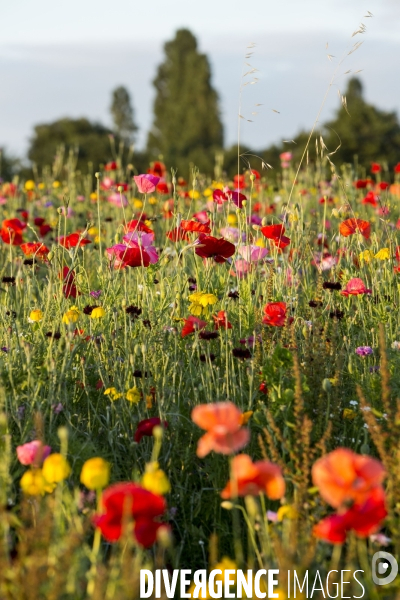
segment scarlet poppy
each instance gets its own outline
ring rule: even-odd
[[[362,179],[355,181],[355,187],[358,189],[362,189],[366,188],[368,184],[368,180],[360,180]]]
[[[174,242],[183,241],[188,241],[189,239],[188,234],[181,227],[177,227],[167,232],[166,235],[170,240]]]
[[[396,173],[400,173],[400,162],[396,164],[394,168],[394,172]]]
[[[220,329],[218,328],[230,329],[233,327],[232,326],[228,319],[226,311],[221,310],[216,314],[218,315],[213,315],[213,317],[215,325],[215,330]]]
[[[202,330],[207,326],[207,322],[203,321],[195,316],[190,316],[186,319],[184,319],[184,326],[181,332],[181,336],[182,338],[193,333],[197,330]]]
[[[181,220],[180,226],[184,231],[197,232],[205,234],[209,234],[211,231],[210,225],[210,221],[203,223],[193,220]]]
[[[24,230],[26,227],[26,223],[21,222],[18,218],[14,218],[12,219],[7,219],[2,221],[2,227],[0,232],[0,236],[5,243],[11,245],[19,245],[23,243],[23,239],[22,235]]]
[[[162,426],[165,428],[169,427],[167,421],[163,421],[163,423],[159,417],[154,417],[146,419],[139,422],[139,423],[134,436],[134,441],[139,443],[143,437],[150,437],[153,435],[153,431],[154,427],[158,426]]]
[[[154,236],[154,231],[143,222],[143,219],[134,219],[126,223],[125,230],[126,232],[133,231],[141,231],[145,233],[152,233]]]
[[[369,191],[366,195],[362,201],[362,204],[369,204],[375,207],[378,203],[378,197],[373,191]]]
[[[382,171],[381,166],[379,163],[377,163],[373,162],[371,165],[371,173],[376,174]]]
[[[165,164],[159,161],[155,161],[152,165],[148,170],[148,174],[151,174],[159,177],[160,178],[164,177],[166,173],[166,169]]]
[[[115,542],[119,540],[124,530],[124,526],[127,517],[131,517],[132,521],[133,534],[139,544],[147,548],[155,542],[158,529],[164,525],[154,519],[164,515],[166,508],[166,504],[163,497],[153,493],[132,482],[121,482],[110,486],[103,492],[101,501],[102,513],[94,515],[93,520],[94,525],[100,529],[104,538],[110,542]]]
[[[233,180],[234,182],[234,184],[237,189],[241,189],[245,187],[246,185],[245,178],[246,177],[242,174],[238,175],[235,175]]]
[[[264,324],[277,327],[281,327],[285,325],[287,310],[285,302],[271,302],[266,305],[263,310],[265,315],[262,320]]]
[[[117,244],[112,247],[107,249],[107,253],[110,258],[114,258],[114,266],[117,268],[124,268],[128,266],[133,268],[142,266],[147,268],[152,260],[145,248],[137,246],[128,247],[123,244]]]
[[[219,263],[223,263],[235,253],[235,246],[230,242],[222,238],[218,238],[201,234],[198,239],[199,245],[195,249],[195,253],[202,258],[214,258],[215,262]]]
[[[379,188],[383,191],[389,188],[390,184],[387,182],[386,182],[383,181],[378,184]]]
[[[242,448],[248,443],[250,436],[248,429],[242,428],[242,413],[231,401],[199,405],[193,409],[191,416],[193,422],[207,432],[198,440],[197,456],[202,458],[213,450],[222,454],[228,455]]]
[[[261,492],[265,493],[267,497],[274,500],[282,498],[285,492],[285,482],[283,478],[281,468],[277,465],[267,460],[257,461],[253,463],[249,455],[241,454],[234,457],[232,461],[231,469],[233,477],[227,484],[220,496],[224,499],[233,498],[237,496],[257,495]]]
[[[20,247],[25,256],[29,257],[33,256],[42,258],[47,256],[49,250],[43,243],[37,242],[28,242],[27,243],[23,243]]]
[[[81,247],[91,243],[91,241],[85,238],[80,239],[80,233],[73,233],[66,236],[59,237],[59,244],[64,247],[68,249],[74,248],[78,246]]]
[[[342,222],[339,227],[340,234],[344,237],[347,237],[357,232],[361,233],[361,234],[365,239],[369,239],[370,235],[370,223],[364,220],[356,218],[351,218]]]
[[[64,268],[63,266],[63,271],[59,273],[59,277],[63,279],[63,293],[66,298],[76,298],[79,294],[79,293],[75,284],[75,274],[74,270],[70,270],[66,265]]]
[[[262,234],[268,239],[272,240],[276,247],[283,249],[290,244],[290,238],[284,235],[285,231],[285,227],[281,224],[276,225],[270,225],[262,227],[261,230]]]
[[[104,166],[105,171],[113,171],[117,169],[117,163],[114,161],[106,163],[105,168]]]
[[[162,194],[169,194],[169,190],[168,185],[164,182],[159,182],[156,187],[157,192],[158,192]]]
[[[384,490],[379,486],[372,489],[366,500],[361,503],[356,503],[347,511],[327,517],[315,525],[313,532],[316,537],[332,543],[345,543],[347,532],[353,530],[357,536],[364,538],[374,533],[378,530],[380,524],[387,515]]]

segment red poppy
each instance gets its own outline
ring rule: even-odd
[[[117,169],[117,163],[115,161],[111,161],[111,162],[106,163],[105,168],[104,166],[105,171],[113,171]]]
[[[210,224],[210,220],[204,223],[199,222],[194,220],[182,220],[180,224],[181,229],[192,232],[198,232],[204,234],[209,234],[211,231]]]
[[[314,535],[319,538],[332,543],[345,543],[347,532],[353,530],[357,536],[365,538],[378,530],[380,524],[387,515],[384,490],[380,485],[371,491],[367,499],[361,503],[356,503],[347,511],[327,517],[318,523],[313,530]]]
[[[240,189],[244,188],[246,186],[245,177],[244,175],[235,175],[234,178],[234,184],[235,188]]]
[[[144,223],[142,219],[138,220],[139,219],[134,219],[126,223],[125,230],[126,232],[133,231],[141,231],[147,233],[154,233],[154,231]]]
[[[139,423],[134,436],[134,441],[139,443],[143,437],[150,437],[153,435],[153,431],[154,427],[158,426],[162,426],[165,428],[169,427],[167,421],[163,421],[163,423],[159,417],[154,417],[146,419],[139,422]]]
[[[45,223],[45,219],[42,217],[35,217],[34,220],[34,225],[38,227],[39,227]]]
[[[11,245],[19,245],[23,243],[23,239],[22,235],[24,230],[26,227],[26,223],[21,222],[18,218],[14,218],[12,219],[7,219],[2,221],[2,227],[0,232],[0,236],[5,243]]]
[[[215,189],[213,192],[213,201],[220,205],[227,201],[229,201],[229,192],[227,193],[220,189]]]
[[[189,241],[189,237],[187,233],[180,227],[176,227],[176,228],[167,232],[166,235],[170,240],[174,242],[183,241]]]
[[[355,182],[355,187],[358,189],[362,189],[366,188],[368,184],[367,180],[364,180],[360,179]]]
[[[370,222],[366,221],[356,218],[351,218],[342,222],[339,227],[340,234],[344,237],[347,237],[357,232],[361,233],[361,234],[365,239],[369,239],[370,235]]]
[[[148,267],[151,261],[150,256],[143,247],[125,247],[125,249],[117,250],[115,252],[116,257],[122,262],[124,267],[128,266],[133,268],[142,266],[144,267]]]
[[[268,239],[272,240],[276,247],[283,249],[290,244],[290,239],[284,235],[285,227],[281,224],[277,225],[270,225],[262,227],[261,230],[262,234]]]
[[[184,319],[184,326],[181,332],[181,336],[182,338],[193,333],[197,330],[202,330],[207,326],[207,322],[201,320],[194,316],[190,316],[186,319]]]
[[[166,504],[164,498],[151,492],[132,482],[122,482],[110,486],[103,492],[101,501],[102,513],[94,515],[93,520],[94,525],[100,529],[104,538],[110,542],[115,542],[119,540],[124,530],[124,526],[127,516],[131,517],[132,522],[128,525],[133,528],[132,532],[138,543],[147,548],[155,542],[158,529],[163,526],[156,518],[165,514]]]
[[[118,182],[120,183],[116,183],[115,186],[117,189],[118,191],[118,188],[122,188],[122,191],[126,192],[127,191],[128,191],[130,186],[129,185],[128,183],[124,183]]]
[[[252,176],[253,174],[255,178],[255,180],[260,180],[261,176],[259,172],[257,170],[253,169],[251,171]]]
[[[79,245],[81,247],[91,243],[91,241],[85,238],[80,239],[80,234],[78,233],[73,233],[66,236],[63,236],[59,238],[59,244],[64,247],[68,249],[74,248]]]
[[[162,194],[169,194],[169,190],[168,186],[165,182],[161,182],[157,184],[156,188],[157,192],[158,192]]]
[[[75,283],[75,274],[74,270],[70,270],[68,266],[63,267],[63,271],[59,273],[59,277],[63,279],[63,293],[66,298],[75,298],[80,294],[77,289]]]
[[[164,177],[166,173],[166,169],[165,164],[159,161],[155,161],[148,170],[148,174],[151,174],[160,177]]]
[[[28,257],[34,256],[41,258],[46,257],[50,250],[42,243],[34,242],[28,242],[27,243],[23,243],[20,247],[23,253]]]
[[[400,173],[400,162],[396,164],[394,168],[394,172],[396,173]]]
[[[230,329],[232,328],[232,326],[228,319],[226,311],[221,310],[216,314],[218,315],[213,315],[215,326],[214,325],[215,330],[218,330],[219,328]]]
[[[277,327],[281,327],[285,325],[287,309],[285,302],[271,302],[266,305],[263,310],[265,315],[262,320],[264,324]]]
[[[389,188],[390,184],[387,182],[386,182],[383,181],[378,184],[379,188],[383,191]]]
[[[45,223],[39,227],[39,234],[42,238],[52,231],[52,230],[51,226]]]
[[[249,455],[241,454],[234,457],[232,461],[231,470],[234,479],[231,479],[221,493],[222,499],[229,499],[238,496],[257,495],[261,492],[266,494],[268,498],[275,500],[282,498],[285,492],[285,482],[282,475],[282,471],[280,467],[267,460],[257,461],[253,463]]]
[[[381,172],[381,165],[378,163],[373,162],[371,165],[371,173],[376,174]]]
[[[375,207],[376,206],[378,205],[378,197],[373,191],[369,191],[366,195],[362,201],[362,204],[369,204]]]
[[[222,238],[218,238],[201,234],[198,239],[199,244],[195,247],[195,253],[202,258],[213,258],[218,263],[223,263],[235,253],[235,246],[230,242]]]

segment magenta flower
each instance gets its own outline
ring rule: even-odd
[[[122,238],[128,245],[131,248],[137,247],[138,248],[143,248],[150,258],[150,263],[153,264],[157,263],[159,258],[156,248],[152,244],[154,240],[154,232],[147,233],[140,231],[130,232]]]
[[[238,246],[238,252],[246,261],[251,262],[255,262],[259,261],[263,259],[268,255],[269,251],[267,248],[263,248],[255,245],[249,245],[245,246]]]
[[[27,466],[35,463],[36,466],[40,465],[44,460],[50,454],[51,450],[50,446],[44,446],[40,440],[34,440],[34,441],[27,443],[16,448],[17,458],[21,464]]]
[[[143,174],[133,177],[140,193],[151,193],[155,191],[156,187],[160,180],[160,178],[156,176],[149,174]]]
[[[359,356],[367,356],[373,354],[373,350],[371,347],[367,346],[359,346],[361,347],[357,347],[355,351]]]

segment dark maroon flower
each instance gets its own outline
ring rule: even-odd
[[[222,238],[218,238],[208,235],[200,234],[198,240],[199,244],[195,249],[195,253],[202,258],[213,258],[218,263],[223,263],[235,253],[235,246],[230,242]]]
[[[252,356],[250,350],[248,349],[237,348],[233,348],[232,352],[233,356],[242,360],[251,359]]]
[[[323,289],[333,290],[337,290],[338,291],[342,289],[342,284],[339,282],[329,282],[327,281],[323,283]]]
[[[211,340],[216,339],[220,336],[219,335],[217,331],[208,332],[210,331],[201,331],[199,334],[199,338],[205,340]]]
[[[139,443],[144,436],[150,437],[152,436],[154,427],[162,425],[165,428],[169,427],[167,421],[163,421],[163,423],[159,417],[154,417],[146,419],[139,422],[137,429],[134,436],[134,441]]]

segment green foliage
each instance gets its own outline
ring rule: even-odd
[[[9,155],[5,150],[0,148],[0,178],[6,181],[10,181],[14,175],[20,168],[20,161],[16,158]]]
[[[48,165],[52,165],[55,160],[55,156],[65,151],[67,155],[71,153],[77,156],[76,168],[86,173],[89,169],[88,164],[92,163],[93,172],[98,170],[100,164],[104,163],[111,158],[111,152],[109,136],[112,132],[101,124],[91,122],[85,118],[76,119],[64,118],[54,122],[35,126],[28,153],[28,158],[38,166],[42,168]]]
[[[189,162],[198,167],[201,171],[211,173],[214,165],[214,151],[222,147],[223,131],[219,113],[217,92],[212,88],[210,68],[207,56],[198,52],[196,39],[190,31],[182,29],[177,31],[175,38],[165,44],[165,60],[159,67],[154,83],[156,94],[154,106],[154,122],[148,138],[148,149],[154,155],[162,155],[168,167],[178,167],[180,175],[187,177]]]
[[[116,135],[128,143],[132,142],[135,134],[138,128],[134,121],[134,112],[128,90],[123,86],[119,86],[112,92],[112,101],[110,109],[113,118],[114,130]]]
[[[400,127],[396,113],[379,110],[365,101],[362,94],[363,90],[360,80],[352,77],[344,94],[346,99],[347,111],[345,105],[339,109],[334,119],[325,125],[328,134],[325,141],[330,151],[333,151],[341,142],[341,146],[332,158],[335,163],[339,165],[343,163],[352,163],[356,154],[359,164],[369,169],[371,162],[387,162],[391,168],[398,162],[400,154]]]

